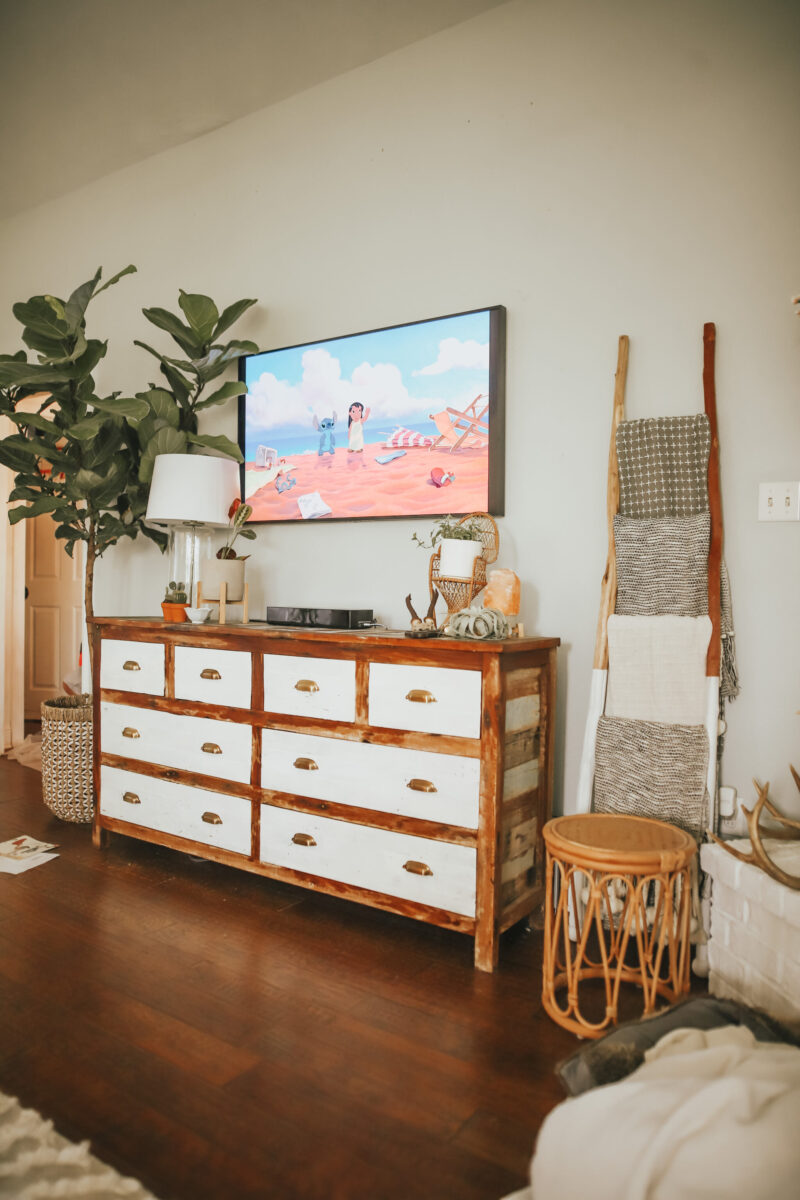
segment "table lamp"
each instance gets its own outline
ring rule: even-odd
[[[170,563],[169,579],[184,584],[189,605],[194,602],[194,588],[202,530],[228,526],[228,514],[232,501],[240,496],[239,465],[232,459],[199,454],[165,454],[156,456],[145,520],[150,524],[166,527],[169,536],[168,551]]]

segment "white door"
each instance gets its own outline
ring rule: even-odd
[[[74,676],[78,670],[82,627],[83,547],[76,546],[74,559],[67,556],[63,541],[55,539],[56,524],[48,514],[26,522],[26,590],[25,669],[25,718],[39,719],[41,702],[64,692],[64,681]],[[79,678],[74,690],[80,690]]]

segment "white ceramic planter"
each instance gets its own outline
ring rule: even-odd
[[[227,584],[226,601],[231,603],[242,602],[244,590],[245,559],[219,559],[213,557],[202,560],[200,570],[204,602],[209,601],[219,601],[220,587],[223,581]]]
[[[439,571],[440,575],[453,578],[472,578],[474,562],[482,550],[482,543],[478,541],[445,538],[441,540]]]

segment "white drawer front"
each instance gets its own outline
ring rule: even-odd
[[[252,738],[251,727],[214,719],[159,712],[130,706],[102,703],[101,708],[101,747],[103,752],[244,783],[250,783]]]
[[[194,700],[233,707],[250,708],[252,684],[252,659],[250,653],[242,651],[216,650],[191,647],[175,646],[175,697],[181,699]]]
[[[279,655],[264,655],[264,706],[266,711],[349,722],[355,720],[355,661],[347,660]]]
[[[135,642],[102,638],[101,648],[100,686],[107,689],[128,691],[163,696],[165,691],[165,647],[163,643]]]
[[[262,805],[260,855],[262,861],[468,916],[474,916],[476,905],[476,849],[304,814]],[[408,870],[406,865],[414,867],[425,866],[431,874],[418,874]],[[310,839],[316,844],[305,844]]]
[[[152,778],[124,770],[101,766],[100,811],[103,815],[169,834],[248,856],[251,849],[251,803],[247,800]]]
[[[266,729],[262,733],[262,764],[261,783],[263,787],[317,799],[430,820],[470,828],[478,828],[480,763],[477,759],[361,743],[308,734]]]
[[[371,663],[369,669],[369,725],[472,738],[480,737],[481,711],[481,671],[448,668]]]

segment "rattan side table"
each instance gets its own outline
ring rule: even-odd
[[[658,996],[671,1003],[689,991],[689,939],[691,900],[691,870],[697,847],[692,837],[677,827],[648,818],[608,814],[585,814],[554,818],[543,829],[546,853],[545,937],[543,967],[543,1006],[551,1019],[582,1037],[598,1037],[617,1020],[621,984],[637,984],[643,995],[643,1016],[654,1011]]]

